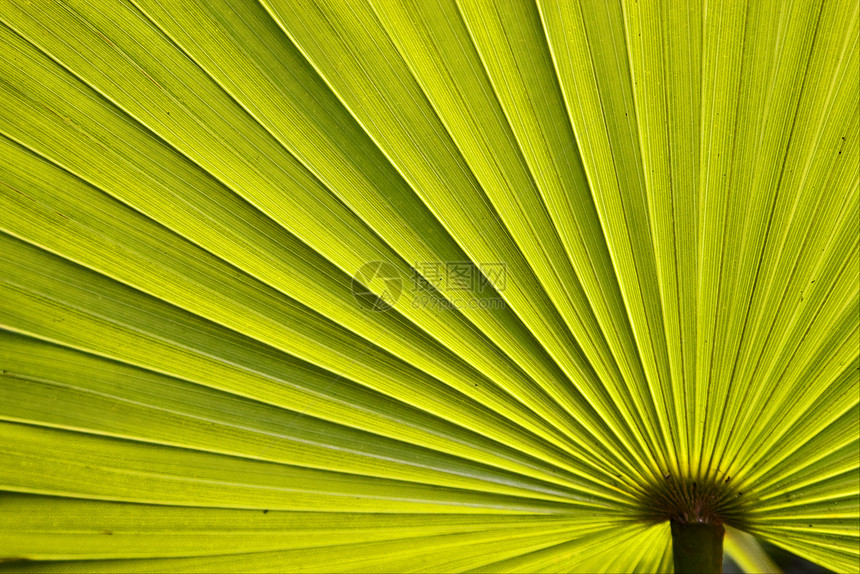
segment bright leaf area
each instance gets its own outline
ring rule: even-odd
[[[670,524],[728,527],[724,549],[741,568],[767,568],[761,540],[840,573],[860,570],[860,173],[860,3],[856,0],[0,0],[0,572],[487,571],[669,572],[675,568]]]

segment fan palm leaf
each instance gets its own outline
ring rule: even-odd
[[[860,568],[860,233],[860,4],[854,0],[671,2],[419,0],[169,0],[6,0],[0,11],[0,412],[0,571],[668,571],[685,569],[678,529],[696,523],[730,530],[725,549],[750,568],[770,568],[750,534],[840,572]]]

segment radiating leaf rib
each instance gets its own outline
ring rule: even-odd
[[[428,515],[315,513],[176,507],[148,505],[136,506],[122,503],[72,499],[62,499],[26,494],[7,494],[2,501],[3,517],[26,516],[26,521],[17,520],[15,532],[3,532],[4,547],[17,554],[35,559],[77,559],[144,558],[152,555],[155,548],[161,556],[185,556],[239,553],[223,545],[230,536],[243,541],[235,546],[247,552],[294,548],[307,548],[383,540],[413,538],[418,534],[429,536],[474,532],[509,532],[533,527],[562,530],[575,528],[577,521],[564,517],[497,515]],[[95,513],[102,519],[97,527],[85,518],[86,513]]]
[[[181,45],[200,61],[210,75],[229,89],[240,102],[257,112],[254,117],[269,129],[344,201],[370,222],[375,230],[403,253],[419,258],[410,262],[428,261],[440,255],[430,245],[420,246],[440,235],[433,228],[437,223],[412,200],[412,193],[390,166],[380,164],[386,160],[357,126],[341,136],[339,132],[351,126],[355,121],[340,107],[319,78],[306,74],[288,83],[276,75],[284,65],[281,60],[295,60],[301,57],[291,45],[283,43],[280,29],[266,30],[267,37],[256,37],[259,27],[249,29],[243,19],[229,7],[220,5],[206,9],[200,5],[189,6],[180,16],[192,21],[178,22],[160,6],[148,2],[145,7],[157,23],[179,40]],[[499,367],[485,357],[482,346],[472,350],[464,340],[463,325],[458,331],[445,324],[455,319],[449,315],[441,321],[432,314],[419,312],[421,326],[439,337],[439,329],[447,329],[447,337],[460,338],[458,350],[474,364],[481,365],[486,373],[499,373]],[[219,40],[211,34],[221,31],[216,25],[223,25],[230,33],[230,40],[245,50],[235,50],[230,59],[215,60],[200,46]],[[267,97],[273,92],[287,98],[297,109],[288,108],[286,119],[270,112]],[[359,180],[342,181],[345,169]],[[263,70],[254,69],[266,61],[276,69]],[[408,314],[416,311],[407,305],[397,309]],[[331,102],[327,109],[318,108],[320,100]],[[361,163],[354,159],[357,148],[362,150]],[[448,249],[445,255],[462,257],[457,251]],[[320,139],[326,139],[325,154],[320,151]],[[318,84],[312,94],[307,82]],[[261,92],[261,86],[270,88],[270,93]],[[264,13],[253,16],[257,18],[269,17]],[[254,61],[244,51],[258,57]],[[293,95],[297,88],[306,92]],[[333,162],[332,155],[337,155],[338,164]],[[201,21],[212,25],[199,26]],[[387,180],[382,178],[387,168]]]
[[[721,180],[726,182],[729,214],[725,236],[717,329],[724,333],[720,338],[721,344],[715,348],[711,378],[716,383],[714,399],[719,404],[732,403],[730,382],[734,375],[738,344],[743,334],[749,311],[749,295],[757,283],[761,248],[767,237],[774,198],[784,166],[784,149],[789,138],[796,113],[796,101],[806,77],[805,67],[789,66],[790,72],[780,72],[780,66],[797,61],[806,61],[814,37],[819,11],[813,8],[783,17],[769,7],[762,6],[749,13],[747,36],[743,59],[739,64],[745,71],[740,87],[742,100],[746,103],[739,111],[736,120],[736,141],[728,178]],[[705,436],[706,446],[716,442],[716,436],[722,434],[723,420],[722,416],[718,423],[708,426],[712,437]],[[760,164],[756,156],[773,158]],[[781,86],[774,84],[776,78],[787,83]],[[752,82],[752,78],[761,78],[762,84]],[[762,41],[774,37],[777,41]]]
[[[183,558],[169,558],[142,560],[35,563],[34,571],[52,571],[54,566],[63,571],[152,572],[158,571],[193,572],[229,571],[239,568],[249,571],[269,571],[284,563],[295,564],[298,572],[329,572],[332,568],[363,572],[390,571],[418,571],[427,570],[466,571],[483,564],[494,554],[506,555],[552,543],[577,532],[570,529],[558,531],[536,529],[532,531],[506,532],[484,532],[421,537],[381,542],[362,542],[339,546],[328,546],[323,553],[315,549],[305,549],[232,555]],[[451,559],[454,548],[458,558]]]
[[[653,245],[647,211],[646,199],[635,117],[628,62],[622,54],[626,44],[620,6],[608,4],[592,8],[581,3],[552,3],[542,4],[541,14],[569,115],[579,147],[583,152],[583,161],[607,241],[647,380],[650,397],[655,406],[656,420],[652,420],[651,441],[670,446],[669,436],[675,436],[670,428],[677,425],[668,385],[668,369],[664,333],[657,326],[662,324],[659,293],[655,282]],[[661,471],[681,472],[677,460],[677,447],[672,445],[661,456]]]
[[[818,534],[812,535],[796,532],[790,537],[786,537],[783,533],[763,530],[755,532],[772,543],[809,560],[819,563],[825,563],[835,571],[852,571],[858,560],[856,548],[856,544],[853,544],[855,536],[845,537],[841,541],[836,537]]]
[[[625,33],[642,156],[643,171],[648,201],[648,214],[653,232],[656,263],[656,278],[659,287],[668,355],[673,383],[672,392],[678,430],[679,466],[689,468],[690,437],[695,433],[695,348],[696,290],[695,277],[697,242],[697,195],[688,191],[698,188],[701,85],[702,5],[693,2],[680,5],[664,2],[653,5],[636,2],[624,2]]]
[[[804,218],[804,222],[814,223],[827,221],[832,225],[834,216],[838,222],[841,218],[836,215],[839,211],[843,211],[845,206],[853,204],[855,200],[849,195],[843,198],[836,195],[825,196],[825,201],[817,201],[815,206],[820,206],[819,212]],[[770,189],[779,188],[779,192],[775,194],[778,202],[784,195],[782,183],[788,177],[793,164],[790,157],[791,151],[790,148],[782,160],[779,181],[775,180],[775,175],[771,175],[772,179],[770,183],[762,184],[754,179],[750,184],[743,186],[752,189]],[[799,30],[795,32],[786,32],[787,36],[800,40],[808,36],[807,43],[812,44],[813,38],[816,43],[825,43],[835,35],[829,31],[817,31],[816,26],[810,23],[801,23],[801,27],[807,34],[801,34]],[[796,293],[796,288],[802,291],[801,297],[810,303],[810,308],[816,308],[819,301],[809,299],[809,283],[813,278],[795,273],[791,283],[784,283],[786,287],[785,293]],[[748,398],[747,391],[741,386],[734,387],[743,398],[739,400],[734,395],[729,397],[730,408],[726,410],[726,415],[730,417],[745,404]],[[754,274],[747,271],[739,271],[733,275],[737,277],[752,276],[756,277],[756,285],[762,273],[761,269],[767,267],[762,267],[768,260],[764,252],[755,251],[753,261],[762,261]],[[796,126],[799,131],[802,125],[802,108],[798,107],[794,114],[788,113],[784,115],[787,121],[791,121],[791,129],[785,129],[784,132],[792,132]],[[768,233],[765,244],[765,247],[770,240],[770,236],[781,234],[783,228],[780,221],[771,215],[768,225]],[[809,71],[803,80],[798,80],[793,87],[798,88],[801,84],[805,85],[807,82],[818,83],[816,79],[817,71],[810,62]],[[761,154],[766,151],[751,151],[746,153],[755,154],[755,162],[751,159],[746,162],[750,165],[762,165],[767,166],[781,162],[774,161],[761,164]],[[769,142],[779,140],[780,133],[759,135],[759,140]],[[793,90],[789,89],[777,88],[777,93],[789,94],[792,98],[796,98],[799,93],[799,89]],[[734,362],[733,372],[727,373],[723,378],[737,377],[739,357]],[[752,313],[752,309],[745,319],[747,323],[744,327],[743,333],[754,332],[749,323]],[[776,113],[770,109],[777,104],[772,101],[776,98],[772,98],[767,107],[761,115],[766,116],[770,113]],[[789,54],[781,57],[773,63],[775,68],[782,60],[790,61],[793,57]],[[810,182],[810,190],[822,187],[830,187],[826,184]],[[832,15],[822,12],[820,20],[832,19]],[[756,119],[752,118],[748,121],[743,121],[744,125],[755,123]],[[802,55],[794,57],[802,62],[808,59]],[[836,34],[834,40],[829,41],[841,42],[840,34]],[[803,253],[812,254],[814,250],[802,250]],[[792,141],[796,143],[804,141],[793,137]],[[744,340],[754,340],[752,336],[748,337],[744,336]],[[751,301],[751,309],[755,308],[755,301]],[[818,20],[818,14],[811,11],[813,16]],[[757,176],[763,170],[759,169],[753,177]],[[751,376],[762,377],[761,372]],[[745,308],[748,306],[742,303],[739,308]],[[839,169],[833,175],[838,178]],[[813,348],[814,344],[810,341],[809,347]],[[772,214],[777,212],[775,205]],[[817,106],[816,113],[821,108]],[[779,76],[786,76],[784,72]],[[750,233],[743,233],[744,237]],[[826,289],[826,282],[822,288]],[[804,68],[800,65],[795,68]],[[787,384],[786,389],[791,388]],[[824,109],[828,109],[825,104]],[[845,256],[840,253],[840,257]],[[803,283],[807,285],[801,287]],[[833,9],[832,5],[828,8]]]
[[[445,129],[425,102],[417,85],[368,8],[355,8],[336,5],[318,5],[304,12],[292,11],[287,3],[266,4],[279,23],[325,78],[434,213],[464,248],[471,259],[478,262],[504,261],[509,273],[519,279],[501,294],[522,319],[593,407],[601,412],[616,435],[626,424],[603,387],[594,384],[594,375],[578,344],[573,340],[520,253],[456,149],[451,144]],[[544,380],[543,384],[565,408],[573,409],[568,384]],[[335,62],[351,62],[355,75],[337,75]],[[323,32],[326,38],[325,44],[319,43],[309,34],[311,30]],[[378,73],[372,76],[363,71],[370,65],[375,65]],[[420,150],[412,144],[416,139],[425,142]],[[469,202],[469,212],[462,211],[463,202]],[[457,196],[451,195],[450,189],[457,189]],[[531,295],[525,297],[526,284]]]
[[[532,480],[513,473],[502,473],[482,465],[369,433],[328,423],[304,414],[300,415],[183,382],[12,335],[3,335],[3,359],[6,370],[0,395],[0,418],[246,457],[324,469],[487,491],[563,499],[571,493],[562,488]],[[75,410],[65,409],[66,404],[76,404]],[[102,416],[105,411],[113,414],[109,420]]]
[[[714,411],[717,403],[712,397],[714,386],[719,384],[712,375],[715,365],[716,333],[720,312],[721,285],[723,281],[729,195],[732,189],[725,180],[730,175],[735,143],[740,86],[743,73],[743,56],[747,48],[748,21],[745,8],[736,3],[717,6],[706,14],[703,53],[703,127],[701,145],[699,230],[698,293],[697,340],[697,391],[696,402],[698,407],[696,421],[703,421],[694,443],[702,445],[699,473],[703,470],[705,463],[705,436],[718,421],[708,421],[708,413]],[[737,45],[738,49],[731,50],[726,47]]]
[[[570,134],[559,136],[558,125],[564,126],[564,106],[557,97],[553,116],[552,67],[548,55],[532,49],[521,56],[525,61],[500,64],[481,57],[481,53],[504,55],[516,45],[535,46],[535,37],[511,32],[505,44],[489,50],[478,41],[474,50],[470,43],[478,38],[468,30],[453,2],[422,10],[415,5],[394,8],[383,2],[375,7],[389,34],[482,185],[539,276],[544,284],[557,282],[568,291],[564,295],[549,289],[555,305],[583,347],[602,380],[619,385],[611,390],[614,402],[627,405],[630,401],[628,384],[620,392],[622,372],[628,374],[626,382],[637,381],[626,362],[620,372],[610,348],[622,344],[613,340],[605,344],[595,335],[600,323],[597,313],[593,318],[590,300],[596,301],[607,333],[615,329],[606,316],[603,288],[620,304],[613,281],[607,277],[601,287],[594,280],[594,265],[605,271],[611,266],[587,190],[576,150],[562,145],[576,146]],[[528,70],[531,93],[522,90],[513,97],[510,84],[492,84],[493,76],[515,77],[519,70]],[[563,180],[584,203],[576,205],[578,223],[558,221],[571,215],[559,207],[574,205],[575,198],[560,197]],[[565,232],[577,235],[567,241],[575,241],[581,273],[570,267],[564,244]],[[555,128],[547,133],[535,117],[526,119],[533,108],[530,98],[542,98],[543,124]],[[457,41],[432,44],[433,37],[441,37],[442,29],[457,36]],[[593,295],[589,298],[579,279],[582,275],[590,276],[586,281]],[[561,165],[555,167],[548,145],[555,147]],[[519,115],[504,114],[504,106],[518,110]],[[628,405],[626,416],[637,422],[642,415],[632,416]],[[583,234],[592,239],[589,246],[582,245]],[[468,78],[472,81],[453,84],[454,78]],[[625,323],[620,324],[621,337],[627,335]],[[577,309],[587,310],[584,320]],[[436,55],[431,62],[424,54]],[[484,79],[486,67],[490,82]],[[636,405],[643,408],[641,396]],[[414,20],[421,28],[412,28]],[[624,341],[631,349],[629,337]]]
[[[484,77],[482,63],[455,5],[452,1],[439,6],[397,5],[393,3],[375,3],[374,8],[387,34],[405,61],[484,191],[504,222],[566,323],[583,346],[583,351],[602,380],[620,379],[612,357],[598,333],[599,327],[595,318],[576,309],[588,310],[589,302],[572,267],[539,192],[518,149],[515,135],[508,126],[503,111],[495,99],[492,86]],[[432,43],[432,38],[441,36],[442,30],[456,39],[437,44]],[[616,391],[612,396],[617,403],[626,403],[626,397]]]
[[[569,427],[571,424],[576,425],[570,419],[569,415],[563,414],[560,415],[557,411],[548,410],[543,406],[545,405],[552,409],[553,405],[547,405],[546,393],[523,387],[523,382],[517,381],[512,391],[516,396],[529,399],[531,404],[543,411],[543,416],[551,420],[555,420],[557,425],[565,427]],[[271,282],[273,275],[276,279],[276,285],[283,285],[284,278],[283,273],[273,273],[268,266],[272,264],[273,258],[268,257],[266,266],[261,268],[257,261],[248,262],[248,253],[246,251],[237,256],[236,254],[231,254],[231,259],[235,261],[243,267],[253,264],[253,272],[258,275],[262,274]],[[300,275],[306,275],[304,283],[305,287],[297,294],[305,298],[309,289],[314,291],[314,297],[310,300],[314,307],[326,310],[330,310],[334,308],[330,301],[320,302],[319,296],[320,292],[318,288],[314,289],[308,286],[313,284],[314,273],[306,273],[307,266],[300,266]],[[52,156],[61,156],[63,160],[63,164],[68,166],[67,162],[80,162],[81,157],[70,157],[61,153],[62,151],[55,148],[51,149],[50,142],[41,141],[36,145]],[[395,255],[391,254],[391,250],[381,246],[377,249],[367,250],[364,251],[364,259],[365,261],[377,258],[394,259],[395,262],[399,261]],[[204,244],[209,249],[218,252],[224,249],[223,241],[218,241],[217,238],[212,238],[213,231],[211,228],[205,231],[209,234]],[[547,372],[547,368],[544,364],[540,364],[540,370],[537,374],[538,380],[545,380],[547,377],[555,379],[564,377],[559,371],[552,372],[552,367],[549,368],[549,372]],[[350,239],[347,234],[347,242],[352,246],[351,249],[360,249],[365,247],[369,243],[374,243],[373,239],[366,235],[359,239]],[[600,432],[601,428],[604,424],[597,416],[591,415],[588,425],[584,430],[587,432]],[[443,261],[447,261],[463,259],[463,256],[458,256],[456,251],[450,249],[441,253],[434,258]],[[100,187],[109,189],[113,193],[120,193],[126,195],[126,191],[119,191],[115,183],[106,181],[101,177],[95,181]],[[74,171],[85,174],[89,177],[99,174],[93,174],[91,169],[85,164],[78,163],[71,166]],[[352,320],[350,324],[355,325],[365,324],[355,321],[360,314],[360,310],[351,305],[344,305],[345,310],[352,311]],[[316,249],[321,249],[323,253],[329,253],[328,248],[324,248],[323,245],[330,244],[330,240],[321,241],[317,237],[312,243]],[[163,174],[166,180],[163,184],[159,182],[159,187],[169,182],[171,192],[175,193],[175,178],[170,174]],[[198,193],[194,194],[192,191],[192,197],[194,197],[193,204],[196,208],[202,202],[211,202],[211,199],[200,198]],[[265,220],[259,222],[272,230],[268,232],[276,235],[284,235],[278,229]],[[224,207],[215,208],[210,205],[210,209],[216,209],[218,219],[226,217],[228,221],[235,219],[225,215],[225,211]],[[85,113],[80,121],[86,121],[91,117],[99,117],[101,112],[90,111]],[[101,126],[95,125],[88,129],[97,129],[102,132],[102,136],[110,139],[111,135],[104,132],[108,125]],[[133,146],[129,153],[133,155],[137,152],[136,148],[146,148],[152,145],[149,141],[145,145],[141,142],[138,146]],[[458,337],[466,334],[472,329],[465,326],[457,331]],[[62,92],[71,89],[79,89],[72,84],[64,83]],[[197,241],[200,233],[199,222],[194,227],[194,237]],[[145,172],[148,174],[157,173],[158,169],[147,165]],[[223,198],[233,204],[237,204],[237,198],[228,196]],[[110,124],[111,130],[116,130],[119,126],[115,125],[115,119],[111,117]],[[248,207],[243,205],[241,201],[238,206],[233,208],[245,211],[248,211]],[[133,139],[143,137],[143,134],[133,130],[134,136],[129,136]],[[489,349],[486,356],[498,355],[498,350]],[[347,262],[344,266],[348,268],[350,265],[357,267],[358,265],[353,258],[351,262]],[[388,341],[385,343],[387,347],[398,346],[391,342],[392,337],[387,337]],[[513,326],[508,320],[507,324],[508,330],[507,336],[511,335],[512,330],[509,328]],[[224,197],[225,190],[219,189],[216,196]],[[113,139],[110,147],[123,145]],[[446,320],[450,320],[451,313],[446,313],[447,317],[443,317],[442,324]],[[521,337],[516,348],[522,349],[523,341]],[[408,268],[401,266],[404,271],[404,277],[408,276]],[[102,152],[100,148],[93,148],[93,154]],[[488,316],[495,320],[494,316],[498,313],[490,315],[484,312],[482,316]],[[175,159],[167,165],[175,166],[178,163]],[[343,315],[339,313],[338,320],[345,320]],[[156,217],[160,220],[165,216],[161,213]],[[377,330],[373,337],[378,337],[381,332]],[[62,102],[52,102],[52,105],[62,105]],[[299,189],[298,192],[308,194],[307,190],[303,190]],[[336,235],[340,236],[339,241],[344,239],[339,231]],[[298,249],[306,251],[305,246],[298,246]],[[255,219],[259,219],[260,215],[256,214],[252,216]],[[105,171],[112,174],[116,168]],[[185,222],[182,228],[187,229],[188,222]],[[63,78],[58,75],[55,79],[59,81]],[[147,162],[147,158],[140,158],[140,161]],[[412,348],[420,348],[420,345],[413,345]],[[225,232],[230,233],[228,230],[221,230],[221,234]],[[137,186],[131,185],[131,189],[135,190]],[[486,348],[486,344],[482,344],[480,348]],[[407,355],[413,355],[415,351],[411,351]],[[465,386],[470,387],[474,384],[469,383]],[[174,110],[174,115],[178,115],[178,111]],[[278,249],[276,246],[276,250],[283,252],[282,248]],[[50,92],[44,97],[51,97]],[[331,205],[331,198],[328,198],[329,205]],[[235,224],[232,220],[230,224],[231,227]],[[408,308],[410,304],[406,303],[404,306]],[[335,260],[339,259],[339,255],[334,257]],[[468,343],[473,344],[474,338]],[[205,137],[205,134],[200,134],[200,137]],[[211,220],[206,222],[211,226]],[[259,235],[259,233],[254,234],[252,231],[251,235]],[[32,54],[28,58],[35,58]],[[205,187],[212,187],[211,183]],[[529,346],[533,342],[526,342]],[[170,218],[175,218],[175,215],[171,215]],[[247,228],[247,223],[242,226]],[[427,316],[427,311],[422,315]],[[303,255],[307,258],[311,255]],[[28,136],[33,134],[24,134]],[[292,261],[296,258],[290,258]],[[50,129],[47,128],[45,133]],[[168,101],[165,105],[169,105]],[[320,231],[319,227],[316,231]],[[429,315],[433,315],[432,311]],[[536,364],[532,361],[532,365]],[[91,99],[94,96],[90,95]],[[359,231],[355,228],[354,231]],[[331,233],[327,231],[324,233]],[[522,379],[520,374],[520,380]]]
[[[488,512],[492,513],[563,512],[572,502],[539,501],[394,481],[250,460],[78,433],[73,445],[69,445],[69,431],[2,422],[2,448],[6,462],[2,478],[5,488],[15,491],[161,504],[235,508],[359,512]],[[52,473],[49,469],[61,464],[63,472]]]
[[[313,513],[180,507],[145,505],[137,506],[114,502],[62,499],[26,494],[6,494],[0,502],[4,511],[0,518],[10,520],[14,514],[23,516],[14,537],[3,533],[6,544],[23,555],[70,559],[74,557],[94,559],[144,557],[152,553],[152,541],[160,541],[162,555],[183,556],[238,553],[222,546],[226,535],[242,536],[244,551],[331,546],[379,540],[391,540],[462,533],[510,533],[534,528],[552,532],[568,531],[580,536],[585,532],[607,528],[604,523],[586,519],[559,515],[444,514],[434,515]],[[87,511],[102,518],[97,526],[86,519]],[[79,544],[87,539],[92,546],[88,548]],[[375,533],[371,536],[362,535],[370,530]],[[195,543],[213,546],[195,547]]]
[[[533,457],[525,457],[513,448],[499,444],[472,432],[471,439],[463,440],[464,428],[429,415],[424,411],[320,370],[247,338],[235,334],[105,280],[100,280],[56,259],[40,259],[34,255],[15,258],[12,253],[25,253],[33,250],[8,238],[0,255],[11,258],[4,260],[3,304],[6,328],[27,333],[99,354],[211,386],[340,423],[435,448],[448,444],[444,451],[465,454],[475,460],[509,459],[500,466],[511,469],[522,465],[512,461],[520,458],[525,464],[520,470],[534,476],[533,472],[566,485],[574,476]],[[50,276],[68,288],[58,301],[39,291],[38,280],[50,282]],[[96,300],[109,319],[87,310]],[[12,263],[16,260],[30,262],[35,267],[21,269]],[[482,442],[488,450],[486,455],[479,455],[472,449]],[[49,325],[43,323],[40,317],[53,317]],[[498,459],[497,448],[508,452]],[[94,285],[98,285],[98,293],[86,290]],[[343,410],[346,404],[359,408]],[[441,442],[429,438],[428,432]]]
[[[860,363],[856,357],[852,362],[846,365],[843,371],[831,385],[826,394],[817,399],[815,403],[805,409],[797,420],[790,420],[788,425],[782,430],[785,434],[781,435],[777,443],[771,436],[758,438],[756,440],[767,440],[768,454],[761,457],[759,467],[754,477],[758,478],[762,473],[769,471],[771,466],[779,462],[791,459],[797,462],[802,462],[803,458],[793,455],[797,450],[806,444],[815,444],[827,448],[829,438],[824,434],[826,428],[860,402],[856,391],[860,385],[860,375],[857,370]],[[857,346],[848,343],[846,350]]]
[[[198,314],[228,325],[260,340],[293,344],[297,337],[278,334],[297,322],[284,315],[278,320],[274,309],[286,309],[277,295],[250,281],[236,276],[235,271],[200,251],[193,258],[182,253],[189,248],[154,225],[133,229],[134,216],[69,177],[60,177],[57,187],[68,192],[74,189],[80,201],[77,205],[68,203],[56,204],[46,209],[22,203],[23,197],[32,198],[40,190],[27,188],[24,180],[8,182],[20,192],[8,198],[17,204],[6,204],[12,215],[20,213],[18,218],[9,218],[13,228],[42,245],[63,251],[82,261],[104,266],[126,282],[139,285],[155,295],[160,296]],[[469,365],[462,365],[457,375],[469,379],[460,385],[467,392],[512,419],[518,418],[504,403],[508,398],[498,392],[492,383],[483,379],[480,373],[470,372]],[[70,221],[99,224],[83,209],[100,211],[99,216],[111,220],[111,228],[94,228],[86,241],[86,228],[80,226],[69,234]],[[22,159],[21,174],[33,167],[34,160],[10,146],[10,157]],[[155,284],[148,280],[147,270],[156,265],[161,269]],[[542,422],[532,420],[533,415],[525,414],[521,420],[531,427]],[[428,342],[414,334],[413,345],[427,348]],[[311,320],[311,315],[294,306],[293,317],[297,310],[304,322]],[[552,429],[543,424],[544,436],[552,440]],[[208,285],[192,278],[207,276],[212,277]],[[135,251],[125,249],[118,253],[117,244],[132,247]],[[162,239],[159,245],[147,246],[157,237]],[[63,214],[58,224],[53,208]],[[72,249],[73,240],[82,244],[78,250]],[[131,246],[131,236],[138,238],[137,245]],[[173,254],[173,262],[166,257],[168,250]],[[200,293],[209,291],[205,299],[200,299]],[[247,317],[255,315],[257,319],[250,323]],[[129,222],[124,230],[119,221]],[[56,194],[45,199],[55,201]]]

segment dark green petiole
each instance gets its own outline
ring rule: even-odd
[[[673,544],[674,565],[676,574],[718,574],[722,573],[724,526],[719,523],[714,524],[702,522],[687,523],[671,520],[671,529]]]

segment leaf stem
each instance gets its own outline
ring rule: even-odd
[[[673,553],[675,570],[675,574],[722,574],[724,526],[720,523],[694,522],[688,523],[671,520],[671,529],[673,544]]]

